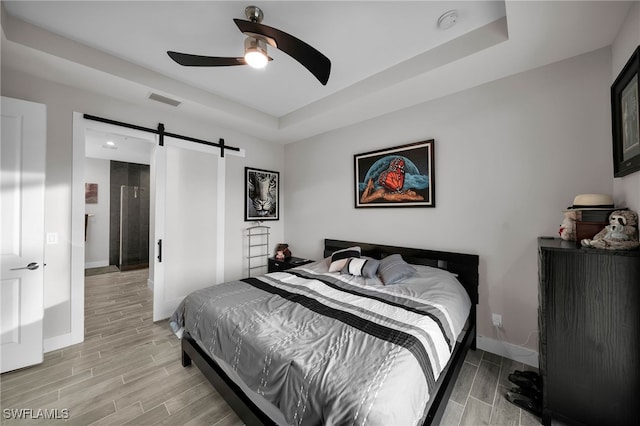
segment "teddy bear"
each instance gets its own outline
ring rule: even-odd
[[[575,228],[576,214],[576,210],[572,211],[565,211],[563,220],[558,231],[561,239],[569,241],[575,241],[576,237]]]
[[[611,213],[609,217],[609,225],[606,226],[591,239],[585,239],[581,240],[581,245],[585,247],[592,247],[601,249],[616,250],[631,250],[640,247],[640,243],[638,240],[638,217],[637,213],[631,210],[616,210]]]
[[[291,257],[292,255],[290,250],[288,244],[284,243],[281,243],[276,246],[276,250],[275,259],[278,260],[284,260]]]

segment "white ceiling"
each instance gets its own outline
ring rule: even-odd
[[[623,22],[632,2],[594,1],[260,1],[3,1],[2,66],[141,104],[161,105],[147,98],[153,92],[183,102],[176,109],[267,140],[289,143],[517,73],[610,45]],[[264,10],[264,23],[289,33],[311,44],[332,60],[332,70],[328,85],[322,86],[306,69],[282,52],[272,48],[268,52],[274,58],[264,71],[247,67],[191,68],[179,66],[166,55],[167,50],[214,56],[242,56],[243,37],[231,19],[244,17],[244,7],[254,3]],[[448,30],[438,29],[437,20],[445,11],[458,10],[458,23]]]
[[[152,148],[156,138],[151,137],[147,140],[130,136],[126,136],[116,133],[99,129],[87,129],[85,133],[85,157],[110,160],[149,165],[151,160]]]

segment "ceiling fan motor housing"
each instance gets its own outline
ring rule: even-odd
[[[250,21],[260,23],[262,22],[264,15],[262,11],[259,7],[255,6],[252,5],[245,8],[245,15]]]
[[[265,55],[267,55],[267,44],[264,40],[256,38],[257,37],[248,36],[245,40],[244,44],[245,52],[251,50],[255,50],[259,51]]]

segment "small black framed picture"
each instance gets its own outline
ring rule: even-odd
[[[279,220],[279,172],[259,169],[249,167],[245,167],[245,221],[254,221]]]
[[[639,45],[616,79],[611,88],[612,131],[613,135],[613,147],[614,177],[621,177],[640,170],[640,112],[639,91],[640,47]]]

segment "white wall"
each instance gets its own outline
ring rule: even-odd
[[[595,192],[610,193],[612,170],[610,146],[601,142],[610,138],[609,105],[610,52],[607,48],[520,74],[398,112],[286,146],[285,151],[287,174],[285,184],[287,219],[284,234],[295,255],[317,259],[321,256],[323,239],[330,238],[473,253],[480,255],[480,303],[478,312],[479,334],[495,340],[499,339],[537,351],[537,317],[538,297],[537,236],[556,236],[565,209],[577,194]],[[434,138],[435,142],[435,174],[436,208],[354,209],[354,154]],[[489,320],[492,312],[503,314],[504,331],[497,335]]]
[[[226,168],[227,194],[225,206],[225,280],[245,276],[246,260],[243,253],[243,231],[248,225],[244,220],[244,167],[248,166],[280,171],[284,169],[282,145],[267,142],[200,120],[183,115],[180,109],[171,107],[148,100],[135,104],[58,84],[12,70],[7,61],[2,61],[1,85],[2,95],[47,104],[47,148],[45,210],[45,231],[59,233],[59,244],[45,246],[45,328],[44,333],[45,339],[52,339],[69,334],[71,329],[71,183],[76,177],[72,177],[72,147],[73,135],[72,116],[74,111],[96,115],[153,128],[160,122],[164,123],[167,131],[202,139],[216,141],[222,137],[228,145],[245,148],[248,155],[244,159],[229,156]],[[281,209],[281,221],[271,222],[274,243],[283,239],[283,223],[285,215]],[[84,180],[84,175],[76,178]]]
[[[98,184],[98,200],[97,204],[85,204],[85,213],[89,215],[86,229],[85,250],[85,268],[93,268],[109,265],[109,230],[110,208],[110,164],[109,160],[86,158],[85,163],[85,183],[94,183]]]
[[[287,241],[295,255],[317,259],[322,253],[322,239],[327,237],[475,253],[482,259],[479,315],[479,334],[517,344],[536,350],[537,338],[528,339],[530,332],[537,329],[537,275],[536,236],[556,234],[563,210],[579,192],[611,192],[612,180],[609,86],[639,41],[640,6],[635,3],[611,51],[605,49],[537,69],[284,147],[182,115],[180,110],[148,101],[134,104],[39,79],[14,70],[3,60],[1,83],[2,95],[47,104],[47,125],[46,232],[59,232],[60,243],[45,247],[45,339],[70,333],[70,286],[72,147],[72,112],[79,111],[154,128],[162,121],[169,131],[211,140],[223,137],[228,144],[247,149],[247,158],[228,157],[226,166],[225,249],[225,280],[246,276],[245,228],[251,224],[243,222],[244,166],[281,171],[281,221],[267,223],[272,229],[271,245]],[[436,209],[355,210],[353,206],[353,154],[432,138],[436,139]],[[640,172],[614,181],[615,202],[625,201],[628,206],[640,211]],[[504,333],[497,335],[491,326],[490,312],[503,313]]]
[[[612,65],[611,84],[615,80],[620,72],[635,50],[640,44],[640,2],[635,2],[617,36],[612,45]],[[625,206],[637,212],[640,212],[640,172],[636,172],[624,177],[614,179],[614,198],[616,205]],[[607,140],[611,143],[611,137]]]

